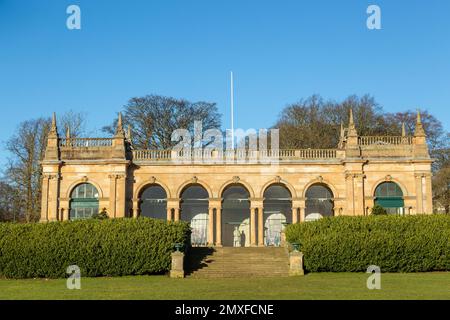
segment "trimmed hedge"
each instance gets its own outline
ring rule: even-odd
[[[183,243],[188,244],[190,232],[189,224],[182,222],[176,223],[147,218],[125,219],[88,220],[29,224],[0,223],[0,277],[15,278],[60,278],[67,277],[66,270],[69,265],[76,265],[80,267],[82,276],[94,277],[99,276],[115,276],[163,273],[169,270],[174,243]]]
[[[286,228],[286,240],[291,243],[300,243],[300,249],[303,253],[305,269],[311,272],[365,272],[370,265],[380,266],[382,272],[418,272],[450,270],[450,215],[423,215],[405,216],[389,215],[387,216],[349,217],[344,216],[324,218],[317,221],[291,225]]]

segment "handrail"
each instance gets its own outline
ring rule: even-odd
[[[358,144],[361,145],[385,145],[389,144],[394,145],[409,145],[413,143],[413,137],[411,136],[361,136],[359,137],[358,138]]]
[[[218,151],[209,149],[198,150],[194,149],[187,153],[182,150],[177,151],[173,150],[133,150],[133,160],[175,160],[180,159],[197,160],[218,160],[222,159],[243,160],[270,159],[288,160],[305,159],[333,159],[337,157],[337,149],[292,149],[270,150],[263,150],[259,151],[255,150],[222,150]]]
[[[61,138],[59,141],[59,146],[61,147],[72,148],[79,148],[100,147],[111,147],[112,145],[112,139],[110,138]]]

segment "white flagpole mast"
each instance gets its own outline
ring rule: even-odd
[[[230,82],[231,86],[230,84],[231,105],[231,126],[232,144],[232,149],[234,149],[234,90],[233,77],[233,73],[231,70],[230,75],[231,75]]]

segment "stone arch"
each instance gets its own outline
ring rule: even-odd
[[[241,185],[245,188],[246,188],[250,195],[250,198],[254,198],[255,196],[255,194],[252,187],[246,182],[240,179],[239,180],[233,179],[226,182],[220,187],[217,197],[220,198],[221,198],[223,193],[227,187],[234,185]]]
[[[73,183],[72,183],[68,189],[66,196],[67,199],[70,199],[73,191],[78,185],[85,184],[90,184],[94,186],[97,190],[99,194],[99,199],[103,198],[104,196],[103,190],[102,189],[99,184],[92,180],[82,179],[80,179]]]
[[[140,197],[142,193],[148,186],[155,185],[162,187],[165,191],[167,196],[167,198],[171,198],[171,195],[170,190],[167,186],[167,185],[162,182],[158,180],[153,180],[155,181],[145,181],[138,186],[135,193],[136,198],[140,198]]]
[[[288,181],[281,179],[280,179],[275,178],[265,183],[260,192],[260,198],[262,198],[264,197],[264,193],[266,190],[268,188],[273,185],[282,185],[287,188],[290,192],[291,194],[291,198],[297,198],[296,190],[295,189]]]
[[[403,197],[405,197],[409,195],[409,194],[405,186],[398,180],[394,178],[391,178],[387,179],[386,177],[382,179],[379,179],[372,187],[372,189],[370,195],[372,197],[374,197],[375,193],[376,190],[379,185],[385,182],[392,182],[397,184],[400,188],[403,194]]]
[[[209,198],[212,198],[213,196],[211,189],[211,187],[206,182],[202,180],[198,180],[197,178],[193,178],[184,182],[184,183],[180,185],[176,193],[177,197],[177,198],[181,198],[182,193],[188,186],[193,185],[199,185],[205,189],[207,191]]]
[[[326,186],[330,189],[333,194],[333,198],[339,198],[339,195],[336,188],[327,180],[325,179],[314,179],[306,184],[302,192],[302,197],[305,198],[306,198],[306,193],[309,188],[310,187],[315,184],[321,184]]]

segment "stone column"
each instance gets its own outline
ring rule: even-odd
[[[250,245],[252,246],[256,246],[256,208],[251,208],[250,211]]]
[[[415,173],[415,177],[416,195],[416,214],[421,214],[424,212],[423,207],[423,193],[422,180],[423,174],[421,173]]]
[[[139,215],[139,199],[135,198],[133,200],[133,218],[137,218]]]
[[[69,206],[70,208],[70,199],[66,198],[60,198],[59,205],[60,206],[59,213],[59,220],[61,221],[65,221],[69,220],[70,211]]]
[[[217,207],[216,210],[216,246],[218,247],[222,247],[222,232],[221,234],[222,226],[222,209],[221,207]]]
[[[176,222],[180,221],[180,208],[174,208],[174,221]]]
[[[116,193],[117,191],[116,198],[116,217],[121,218],[126,216],[126,175],[124,174],[119,174],[117,175],[116,188]]]
[[[59,187],[60,175],[59,173],[56,173],[49,175],[48,198],[49,202],[48,207],[48,221],[57,221],[58,219],[59,203]]]
[[[222,213],[221,209],[222,203],[222,198],[208,198],[209,207],[209,211],[208,232],[208,239],[209,237],[208,244],[210,245],[214,245],[218,247],[222,247],[222,236],[221,232],[222,224]],[[214,225],[217,228],[214,235]],[[215,220],[214,217],[214,210],[215,212]],[[215,238],[215,243],[213,242]]]
[[[305,199],[303,198],[293,198],[292,201],[292,206],[293,210],[292,215],[292,223],[304,222],[304,215]]]
[[[178,198],[170,198],[168,199],[167,200],[167,220],[170,221],[179,221],[180,217],[180,210],[179,212],[180,204],[180,199]],[[173,211],[173,216],[172,213],[172,209]]]
[[[305,222],[306,214],[306,207],[301,207],[299,208],[300,214],[300,222]]]
[[[47,222],[48,220],[48,203],[49,199],[48,195],[49,185],[50,176],[48,174],[44,174],[43,177],[42,186],[42,190],[41,209],[41,213],[40,222]]]
[[[293,207],[292,210],[292,223],[294,224],[298,223],[298,209],[297,207]]]
[[[263,208],[262,206],[257,208],[258,210],[258,246],[262,247],[263,245],[264,247],[264,221],[263,212]]]
[[[168,207],[167,210],[167,221],[172,221],[172,208]]]
[[[354,174],[350,173],[346,173],[345,177],[346,183],[346,192],[347,204],[346,202],[347,208],[346,215],[355,215],[355,210],[354,182]]]
[[[213,246],[214,244],[214,208],[210,207],[209,208],[208,221],[207,240],[208,246]]]
[[[429,214],[433,213],[433,209],[432,192],[432,177],[431,173],[427,173],[425,176],[425,213]]]
[[[354,181],[355,193],[354,197],[355,203],[355,215],[365,216],[365,206],[364,187],[364,183],[365,175],[362,173],[356,173],[354,176]],[[336,195],[333,196],[336,197]]]
[[[116,174],[111,174],[108,176],[110,179],[110,185],[109,204],[109,209],[110,217],[112,218],[116,218],[116,208],[117,202],[116,204],[117,185],[117,181],[118,175]]]

